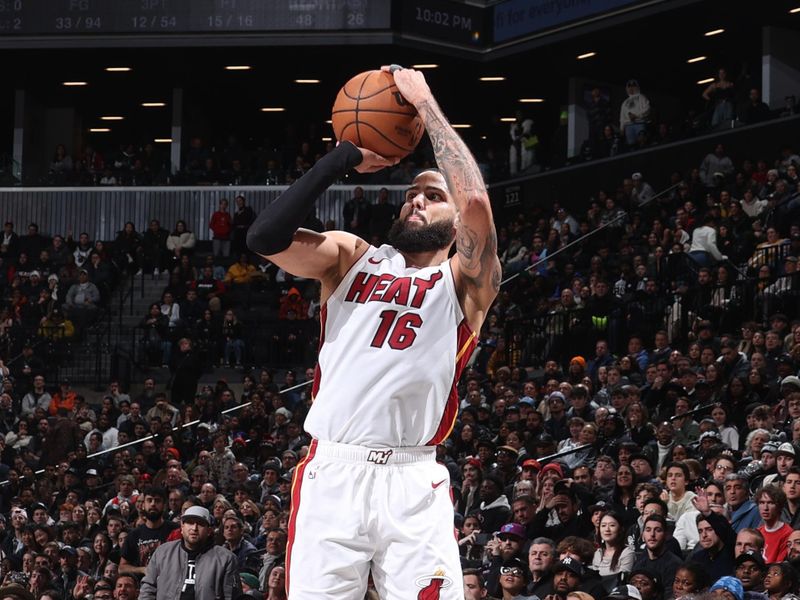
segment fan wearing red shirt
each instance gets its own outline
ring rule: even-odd
[[[788,552],[787,541],[793,530],[791,526],[780,520],[781,515],[786,502],[785,492],[777,486],[769,485],[759,488],[754,497],[763,523],[757,528],[762,534],[765,540],[764,549],[764,557],[767,564],[785,561]]]

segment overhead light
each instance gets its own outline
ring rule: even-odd
[[[170,143],[173,141],[172,138],[155,138],[154,141],[156,143]]]
[[[473,126],[470,124],[451,124],[451,127],[455,129],[465,129],[470,128]]]
[[[261,112],[284,112],[286,109],[283,107],[264,107],[260,108]]]
[[[709,77],[711,78],[708,78],[700,80],[697,81],[697,84],[701,85],[710,83],[714,81],[715,80],[713,77]]]
[[[328,124],[332,124],[332,120],[326,120],[325,123]]]
[[[499,119],[502,122],[515,122],[517,121],[516,117],[503,117]]]
[[[320,83],[320,79],[295,79],[294,82],[300,84],[316,84]]]
[[[89,132],[94,133],[106,133],[111,131],[110,128],[91,128],[90,127]]]
[[[411,69],[412,68],[420,70],[425,69],[433,69],[438,68],[439,64],[434,64],[430,63],[432,64],[415,64],[411,65]]]
[[[581,60],[589,58],[596,56],[596,52],[592,51],[589,52],[585,53],[584,53],[577,56],[577,60]]]
[[[520,98],[519,101],[521,103],[543,103],[545,99],[541,98]]]
[[[691,64],[694,63],[700,62],[705,60],[708,58],[705,56],[697,56],[687,60],[687,63]]]
[[[717,35],[722,33],[726,30],[722,28],[718,28],[720,29],[716,29],[705,32],[704,35],[705,37],[709,37]]]
[[[65,81],[61,84],[68,87],[77,87],[89,85],[86,81]]]
[[[121,121],[125,118],[122,116],[102,116],[101,115],[100,120],[105,121]]]
[[[248,65],[230,65],[223,67],[226,69],[224,70],[235,71],[246,71],[251,69],[252,67]]]
[[[797,8],[790,9],[789,12],[791,14],[795,14],[800,13],[800,7],[795,7]]]
[[[143,107],[165,107],[167,103],[163,102],[144,102],[140,104]]]
[[[324,142],[328,142],[332,141],[332,138],[328,136],[320,138],[322,139],[320,140]]]
[[[105,71],[110,72],[130,72],[132,69],[129,67],[107,67],[106,66]]]
[[[507,77],[501,76],[483,76],[485,77],[480,77],[479,80],[483,82],[492,82],[505,81]]]
[[[487,138],[487,136],[485,135],[481,135],[480,138],[482,140],[486,140]]]

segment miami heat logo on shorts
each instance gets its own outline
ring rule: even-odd
[[[440,596],[440,590],[448,587],[452,585],[452,581],[449,577],[445,576],[443,571],[437,570],[434,574],[420,577],[415,580],[415,584],[422,589],[418,592],[417,600],[439,600]]]

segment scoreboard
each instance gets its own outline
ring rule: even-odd
[[[341,32],[390,29],[391,23],[391,3],[387,0],[0,0],[0,36],[98,35],[103,36],[118,34],[166,34],[232,32],[289,32],[318,31]]]

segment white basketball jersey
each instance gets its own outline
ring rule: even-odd
[[[371,247],[352,267],[321,309],[321,347],[313,391],[314,401],[305,423],[306,431],[319,440],[379,448],[435,445],[446,439],[455,423],[458,406],[456,383],[476,344],[476,336],[467,323],[457,297],[450,262],[420,269],[407,267],[403,256],[393,247],[385,245],[379,248]]]

